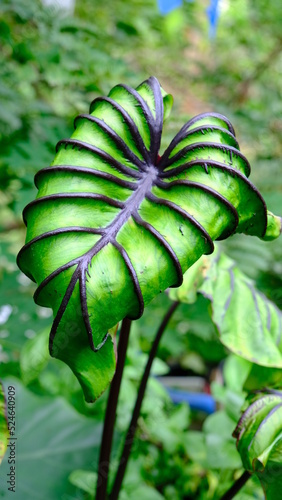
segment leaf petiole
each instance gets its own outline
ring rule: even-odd
[[[120,333],[120,337],[118,347],[118,354],[116,371],[110,388],[107,405],[101,444],[98,469],[98,474],[95,500],[106,500],[110,460],[110,456],[112,445],[113,436],[116,417],[116,412],[122,377],[125,361],[131,325],[131,320],[125,318],[122,323]]]
[[[126,469],[137,426],[137,422],[140,414],[141,407],[150,373],[153,361],[156,355],[159,343],[167,325],[177,307],[181,303],[177,302],[173,302],[171,306],[164,317],[162,322],[158,330],[150,351],[146,366],[141,380],[135,405],[132,415],[131,421],[129,425],[119,463],[119,465],[114,482],[112,490],[109,496],[109,500],[117,500],[119,495]]]

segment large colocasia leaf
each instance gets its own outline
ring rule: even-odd
[[[268,236],[266,206],[260,194],[247,178],[250,172],[249,163],[240,152],[232,125],[225,117],[214,113],[201,115],[189,121],[179,132],[161,157],[159,153],[164,118],[169,114],[172,98],[163,91],[157,79],[151,77],[135,90],[125,85],[118,85],[111,90],[108,97],[97,98],[91,103],[90,114],[79,115],[75,121],[75,131],[70,139],[60,141],[57,146],[57,153],[52,165],[38,172],[34,180],[39,191],[36,199],[24,209],[24,220],[27,225],[26,243],[18,257],[18,264],[22,271],[39,285],[34,298],[39,305],[53,308],[54,320],[50,336],[50,351],[52,355],[66,362],[78,377],[88,401],[96,399],[109,383],[115,371],[115,357],[112,337],[107,331],[125,317],[136,319],[142,315],[144,307],[159,293],[170,286],[180,286],[184,272],[202,255],[213,252],[213,240],[226,238],[237,231],[261,237]]]
[[[242,459],[244,467],[251,473],[256,473],[262,484],[267,500],[274,500],[278,499],[282,490],[282,394],[280,391],[268,390],[263,393],[259,393],[252,399],[251,403],[244,412],[233,434],[237,441],[237,447]]]

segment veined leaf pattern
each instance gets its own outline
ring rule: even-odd
[[[52,165],[39,171],[34,178],[39,194],[25,209],[23,215],[27,228],[26,244],[19,253],[18,264],[22,271],[39,285],[34,296],[37,304],[54,309],[54,319],[50,335],[50,353],[68,364],[79,379],[87,400],[94,400],[107,386],[115,372],[115,358],[113,342],[108,330],[125,317],[135,319],[141,316],[146,305],[160,292],[171,286],[180,286],[184,272],[203,254],[213,253],[213,240],[225,239],[236,231],[263,237],[267,227],[267,215],[265,203],[257,190],[247,178],[250,173],[249,163],[239,150],[233,127],[224,116],[214,113],[201,114],[186,123],[160,158],[159,154],[164,118],[169,112],[173,98],[164,92],[156,78],[151,77],[135,90],[125,85],[116,85],[107,96],[95,99],[90,106],[90,114],[79,115],[75,121],[75,131],[70,139],[62,140],[57,144],[57,153]]]

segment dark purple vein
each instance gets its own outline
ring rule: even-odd
[[[214,250],[214,245],[212,239],[204,228],[194,217],[179,206],[173,202],[165,199],[159,198],[151,193],[146,194],[146,198],[153,202],[167,207],[181,215],[185,219],[191,223],[202,235],[208,248],[205,254],[211,254]]]
[[[155,184],[159,187],[163,189],[168,190],[175,186],[185,186],[202,191],[215,198],[222,204],[226,207],[230,214],[232,215],[233,219],[225,230],[221,234],[217,239],[218,240],[224,239],[234,233],[239,223],[239,216],[237,211],[233,205],[223,196],[212,188],[200,183],[195,182],[191,181],[181,180],[173,181],[169,183],[166,183],[162,181],[156,181]]]
[[[136,294],[139,305],[139,310],[137,314],[133,317],[129,317],[129,319],[137,319],[141,317],[144,311],[144,301],[142,293],[136,272],[128,255],[125,249],[115,240],[113,240],[112,243],[118,250],[123,258],[126,266],[130,275],[132,280],[135,293]]]
[[[228,173],[233,177],[238,177],[245,180],[256,192],[261,197],[260,193],[258,191],[252,183],[247,178],[249,175],[249,171],[243,173],[235,167],[221,163],[217,161],[209,160],[203,160],[199,159],[197,160],[193,160],[177,167],[171,169],[167,171],[160,172],[159,177],[162,179],[168,179],[172,177],[176,176],[184,171],[194,168],[196,166],[202,166],[205,170],[208,175],[207,167],[209,167],[222,170]]]
[[[90,346],[93,351],[96,352],[105,344],[109,335],[110,334],[106,333],[102,341],[99,345],[95,347],[93,340],[92,328],[90,322],[88,308],[87,304],[86,283],[87,279],[86,278],[87,269],[83,269],[79,275],[79,280],[80,292],[81,304],[82,314],[89,341]]]
[[[121,116],[123,121],[128,127],[131,134],[140,153],[148,163],[150,159],[149,153],[144,143],[137,126],[132,118],[122,106],[112,99],[108,97],[98,97],[91,102],[90,109],[90,113],[92,113],[96,103],[102,102],[104,101],[110,104]]]
[[[58,151],[60,147],[64,147],[71,146],[79,150],[86,150],[96,155],[113,167],[115,169],[124,174],[138,179],[142,178],[142,174],[138,171],[123,164],[104,151],[94,146],[79,140],[71,139],[64,139],[59,141],[56,147],[56,151]]]
[[[52,237],[61,234],[81,232],[95,234],[102,234],[104,229],[75,226],[71,226],[69,227],[65,227],[46,232],[34,238],[24,245],[21,249],[17,257],[17,263],[18,259],[22,258],[22,254],[35,243],[36,243],[46,238]]]
[[[206,118],[213,117],[218,118],[223,121],[227,124],[228,128],[232,135],[236,136],[235,131],[230,121],[223,115],[218,113],[211,112],[207,112],[198,115],[189,120],[189,121],[183,126],[188,128],[196,122],[204,118]]]
[[[240,159],[244,161],[247,166],[249,173],[251,170],[248,160],[245,157],[241,152],[231,146],[221,144],[212,142],[200,142],[185,147],[175,154],[173,157],[165,159],[163,155],[158,165],[159,170],[163,170],[170,166],[177,161],[182,159],[185,161],[183,157],[189,152],[196,150],[210,150],[211,148],[219,150],[226,154],[230,154],[230,151],[232,151],[234,155],[240,157]],[[209,159],[206,160],[209,161]]]
[[[136,210],[132,216],[135,221],[139,225],[143,227],[153,235],[153,236],[165,249],[172,261],[177,275],[177,282],[170,287],[177,287],[181,285],[183,281],[183,274],[182,269],[177,256],[172,248],[165,238],[150,224],[142,219]]]
[[[126,158],[138,167],[142,171],[147,171],[146,163],[138,158],[134,153],[127,145],[119,135],[108,125],[102,120],[91,115],[87,114],[83,114],[77,116],[74,121],[74,125],[76,129],[76,124],[78,120],[84,119],[88,121],[92,122],[99,126],[99,127],[115,144],[122,152]]]
[[[233,139],[235,143],[235,147],[239,149],[239,145],[234,135],[227,130],[218,126],[212,125],[204,125],[200,127],[195,128],[188,132],[187,131],[187,127],[188,126],[184,125],[178,134],[174,138],[168,147],[165,151],[163,157],[165,162],[169,158],[170,154],[174,149],[181,141],[194,135],[196,136],[206,133],[204,132],[210,133],[208,132],[218,131],[223,134]]]
[[[64,313],[66,309],[74,289],[77,282],[79,278],[79,267],[77,267],[73,274],[64,296],[62,300],[57,313],[54,319],[51,330],[49,340],[49,348],[50,354],[52,354],[52,350],[54,338],[55,338],[56,332],[61,320]]]
[[[111,206],[118,208],[123,208],[125,204],[121,202],[108,197],[104,195],[92,193],[60,193],[58,194],[49,195],[39,198],[35,199],[26,206],[23,211],[23,219],[25,224],[27,225],[26,216],[27,212],[31,207],[50,201],[58,200],[73,199],[85,199],[102,201]]]
[[[46,167],[37,172],[34,178],[35,185],[38,189],[38,180],[42,175],[51,174],[55,172],[62,172],[80,174],[86,174],[91,176],[100,178],[114,183],[120,186],[134,191],[138,187],[135,183],[122,179],[106,172],[86,167],[73,166],[67,165],[61,165],[57,166]]]
[[[79,264],[80,258],[82,257],[77,257],[72,260],[61,266],[54,271],[43,280],[40,284],[36,290],[34,294],[34,300],[36,304],[42,305],[38,302],[39,296],[42,291],[49,283],[50,282],[61,273],[67,270],[73,266]]]
[[[150,77],[146,83],[150,87],[153,92],[155,105],[155,118],[152,125],[153,131],[153,135],[154,139],[151,143],[151,148],[152,160],[153,164],[157,164],[158,155],[160,147],[161,141],[162,132],[163,124],[163,119],[164,111],[163,100],[160,87],[158,80],[154,77]]]
[[[123,88],[136,100],[138,108],[140,107],[150,131],[150,160],[154,165],[154,150],[155,148],[154,143],[156,139],[156,129],[155,120],[151,111],[149,107],[146,102],[135,89],[123,84],[119,86]]]

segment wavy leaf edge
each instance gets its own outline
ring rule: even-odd
[[[264,200],[256,188],[247,178],[250,173],[250,165],[240,151],[233,127],[227,118],[217,113],[204,113],[189,120],[179,131],[161,157],[159,156],[164,116],[168,115],[172,100],[163,90],[155,77],[151,77],[134,89],[121,84],[113,88],[108,97],[98,97],[90,104],[90,114],[79,115],[75,120],[75,131],[72,138],[59,141],[56,148],[57,155],[52,165],[41,170],[35,175],[35,183],[39,190],[37,199],[28,204],[23,213],[23,218],[28,229],[27,242],[18,254],[17,263],[22,271],[39,284],[34,296],[35,301],[40,305],[53,308],[55,316],[51,330],[49,344],[50,354],[57,356],[62,339],[54,346],[56,335],[73,295],[79,294],[83,324],[87,334],[89,346],[94,353],[101,351],[110,336],[108,331],[101,336],[100,332],[93,333],[87,285],[91,279],[91,266],[93,258],[110,244],[120,256],[133,287],[135,305],[128,308],[125,316],[137,320],[143,313],[144,307],[154,296],[143,298],[145,286],[141,284],[140,273],[132,262],[132,255],[118,238],[122,229],[130,224],[134,224],[142,234],[146,233],[160,248],[168,262],[166,286],[181,286],[184,271],[203,254],[213,253],[213,240],[226,238],[238,230],[264,238],[267,230],[267,210]],[[38,279],[39,271],[30,270],[29,261],[35,253],[36,246],[45,240],[50,241],[68,235],[88,234],[99,239],[86,251],[54,269],[43,279]],[[150,208],[159,208],[172,214],[177,223],[180,219],[204,242],[185,263],[177,254],[168,236],[164,234],[140,214],[144,199]],[[66,203],[92,203],[112,212],[118,214],[104,226],[93,227],[76,224],[45,230],[43,226],[48,226],[48,214],[54,204]],[[131,192],[125,201],[97,192],[72,192],[66,191],[40,195],[41,188],[52,184],[53,174],[92,179],[96,182],[104,182],[124,195],[122,189]],[[189,190],[191,198],[205,200],[213,206],[220,206],[219,210],[224,216],[211,235],[201,222],[182,205],[178,195]],[[245,213],[241,198],[234,207],[235,194],[230,202],[222,182],[217,190],[211,177],[212,172],[216,176],[223,176],[239,188],[245,189],[258,213]],[[63,281],[73,269],[68,285],[58,307],[54,297],[49,303],[46,297],[48,286],[55,283],[58,276]],[[82,164],[71,164],[59,158],[76,158],[81,153]],[[116,315],[107,326],[107,330],[123,318]],[[85,166],[85,155],[98,165]],[[200,178],[204,175],[207,183],[194,180],[191,172]],[[43,209],[47,214],[41,225],[41,219],[37,216]],[[86,370],[80,381],[83,385],[83,380],[87,375]],[[95,130],[93,143],[90,131]],[[156,296],[156,289],[150,294]],[[83,133],[87,140],[82,140]],[[109,126],[109,115],[112,119]]]

